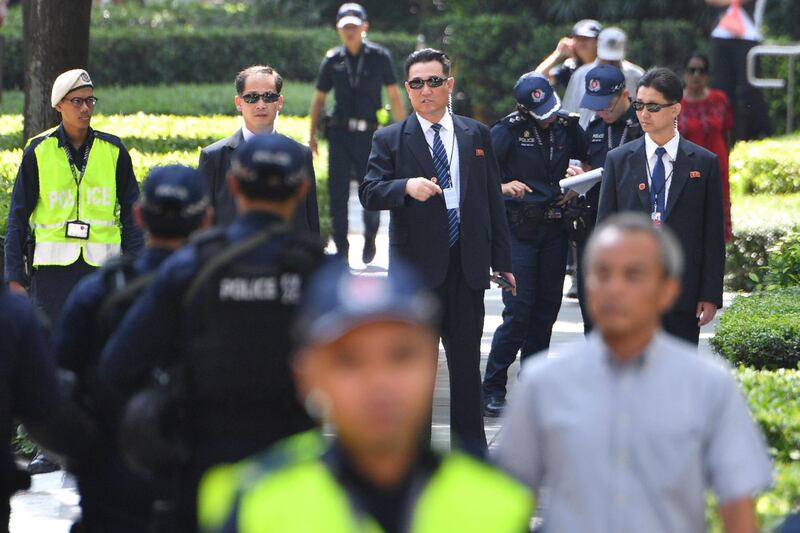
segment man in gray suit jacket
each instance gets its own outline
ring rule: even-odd
[[[396,259],[403,259],[417,268],[427,284],[441,299],[443,312],[442,339],[448,362],[451,392],[451,429],[456,443],[472,451],[483,452],[486,448],[481,399],[480,348],[484,318],[484,292],[490,285],[490,269],[503,278],[511,291],[514,286],[510,250],[510,237],[501,192],[499,171],[488,128],[477,121],[448,113],[447,104],[454,82],[450,74],[450,60],[440,51],[425,48],[410,55],[406,62],[406,89],[415,112],[405,119],[375,133],[365,178],[359,189],[360,200],[366,210],[391,210],[389,276]]]
[[[226,226],[236,217],[237,211],[232,194],[228,190],[226,177],[229,170],[232,157],[237,148],[256,134],[275,132],[274,124],[283,102],[281,92],[283,81],[279,73],[270,67],[258,65],[250,67],[240,72],[235,79],[236,92],[235,103],[244,120],[244,126],[229,137],[216,142],[204,148],[201,152],[199,160],[199,170],[203,178],[214,212],[214,224]],[[310,148],[306,150],[306,165],[310,186],[309,191],[304,200],[298,203],[294,218],[294,228],[319,234],[320,230],[315,177]]]

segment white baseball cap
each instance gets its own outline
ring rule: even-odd
[[[610,27],[601,31],[598,37],[597,52],[598,59],[609,61],[620,61],[625,58],[626,44],[626,35],[624,31],[616,27]]]

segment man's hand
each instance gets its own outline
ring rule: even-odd
[[[511,287],[505,288],[502,290],[510,291],[514,297],[517,295],[516,286],[516,282],[513,273],[507,272],[493,272],[493,278],[497,278],[501,277],[505,279],[509,283],[511,284]]]
[[[9,283],[9,287],[10,291],[17,294],[22,294],[26,296],[27,292],[23,286],[18,282],[14,281],[10,281]]]
[[[702,327],[712,321],[715,315],[717,310],[717,306],[709,302],[701,301],[697,303],[696,316],[698,319],[698,325]]]
[[[312,152],[312,156],[315,157],[318,155],[318,142],[315,134],[311,134],[313,135],[310,135],[308,140],[309,146]]]
[[[564,37],[560,39],[560,40],[556,48],[556,50],[561,58],[574,57],[574,39],[570,37]]]
[[[422,177],[409,178],[406,183],[406,194],[419,201],[423,202],[438,194],[442,194],[442,189],[430,180]]]
[[[571,177],[585,173],[585,171],[583,167],[576,165],[569,165],[566,171],[565,176],[566,177]]]
[[[523,182],[516,180],[510,182],[501,184],[501,189],[503,195],[521,199],[525,196],[526,192],[529,193],[534,191],[528,186]]]

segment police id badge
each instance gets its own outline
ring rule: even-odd
[[[655,227],[661,227],[663,223],[662,220],[662,215],[661,213],[657,211],[653,211],[652,213],[651,211],[651,220],[653,223]]]
[[[90,224],[83,222],[79,220],[76,220],[67,222],[66,227],[65,236],[68,238],[72,238],[85,240],[89,240]]]

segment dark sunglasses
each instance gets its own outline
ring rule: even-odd
[[[93,96],[83,98],[79,97],[75,97],[67,99],[75,108],[81,108],[85,104],[90,108],[94,107],[99,99]]]
[[[432,76],[427,79],[418,78],[414,78],[407,81],[408,85],[411,89],[417,90],[422,89],[426,83],[430,88],[437,88],[443,85],[449,78],[443,78],[436,76]]]
[[[635,111],[641,111],[646,108],[648,112],[655,113],[660,112],[664,108],[673,106],[677,103],[675,102],[667,104],[651,103],[646,103],[636,100],[631,104]]]
[[[249,104],[256,104],[260,99],[264,101],[264,103],[273,103],[278,101],[280,94],[270,91],[263,93],[252,92],[241,95],[242,100]]]
[[[686,73],[690,75],[702,75],[707,73],[707,69],[703,67],[687,67],[685,70]]]

